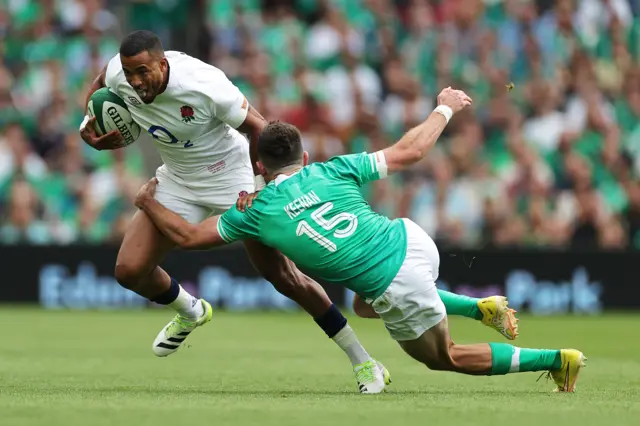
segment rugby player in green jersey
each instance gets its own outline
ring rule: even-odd
[[[391,219],[373,212],[358,190],[363,184],[405,169],[424,158],[454,114],[471,104],[471,100],[464,92],[447,88],[438,95],[438,106],[423,123],[410,130],[394,145],[378,152],[339,156],[322,163],[308,164],[308,155],[303,149],[299,132],[294,126],[278,122],[270,123],[261,134],[258,146],[259,166],[268,184],[245,208],[241,205],[193,226],[154,200],[153,196],[157,182],[154,178],[141,189],[136,199],[136,205],[147,213],[161,232],[178,245],[188,249],[204,249],[244,239],[255,239],[280,251],[302,269],[319,278],[350,289],[383,321],[391,337],[412,357],[432,369],[475,375],[496,375],[532,371],[548,371],[555,382],[557,391],[573,392],[580,369],[584,366],[585,357],[580,351],[572,349],[553,350],[520,348],[501,343],[459,345],[451,341],[443,297],[462,302],[465,297],[437,291],[436,286],[440,258],[435,242],[417,225],[409,219]],[[499,330],[510,339],[516,337],[515,319],[505,300],[493,298],[492,310],[501,310],[492,320],[501,323]],[[381,378],[387,372],[382,368],[368,369]]]

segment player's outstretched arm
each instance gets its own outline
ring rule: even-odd
[[[136,197],[135,205],[146,213],[159,230],[168,238],[178,246],[184,249],[204,249],[227,244],[218,231],[217,224],[220,216],[211,217],[200,223],[195,225],[190,223],[174,212],[166,208],[154,198],[155,189],[158,183],[157,179],[153,178],[141,188]]]
[[[458,90],[454,90],[449,87],[443,90],[438,96],[438,105],[435,109],[424,122],[408,131],[396,144],[383,150],[385,158],[388,174],[406,169],[424,158],[428,152],[433,146],[439,137],[453,115],[472,103],[471,98],[462,91]]]

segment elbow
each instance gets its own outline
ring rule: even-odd
[[[410,157],[410,161],[412,164],[421,161],[426,155],[428,151],[428,149],[424,148],[425,149],[417,148],[413,149],[409,155]]]
[[[187,237],[189,238],[185,238],[181,239],[178,245],[181,249],[190,251],[193,250],[200,250],[208,248],[208,246],[197,239],[198,238],[192,237]]]
[[[195,241],[191,239],[185,238],[183,238],[176,242],[179,248],[185,250],[196,250],[198,247]]]
[[[187,232],[182,233],[176,241],[174,241],[181,249],[186,250],[196,250],[200,248],[201,244],[197,236],[198,235],[197,228],[191,225],[186,231]]]
[[[405,167],[409,167],[414,164],[422,160],[425,156],[427,152],[427,149],[422,149],[415,147],[410,147],[412,148],[405,149],[400,156],[400,161]]]
[[[224,244],[224,241],[213,235],[202,227],[195,225],[191,225],[186,232],[182,233],[177,241],[174,241],[182,250],[207,250]]]

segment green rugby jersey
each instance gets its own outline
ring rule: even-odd
[[[407,243],[405,225],[400,219],[392,220],[374,212],[358,190],[366,182],[386,177],[386,164],[381,153],[371,154],[365,153],[335,157],[324,163],[315,163],[307,166],[290,176],[281,175],[265,187],[253,202],[253,206],[241,214],[235,206],[223,214],[218,222],[218,231],[226,242],[249,238],[258,240],[271,247],[276,248],[304,270],[317,277],[350,289],[363,297],[375,299],[385,291],[399,270],[405,258]]]

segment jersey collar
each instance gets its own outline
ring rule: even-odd
[[[175,73],[176,75],[175,69],[176,67],[172,64],[172,60],[173,58],[167,55],[166,56],[169,65],[168,69],[169,77],[164,91],[160,94],[157,96],[161,96],[164,95],[172,89],[176,82],[175,79],[176,78]]]
[[[276,187],[280,184],[288,179],[293,176],[294,176],[300,172],[300,170],[298,170],[290,175],[282,174],[278,175],[274,180],[274,183]]]

